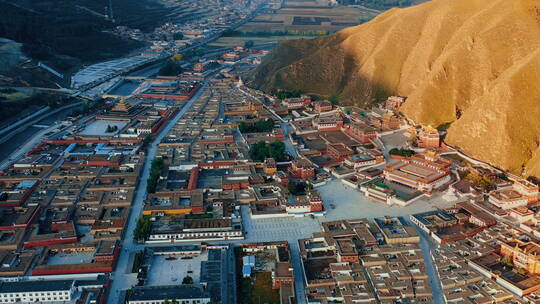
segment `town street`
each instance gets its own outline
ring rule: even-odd
[[[150,173],[151,161],[155,158],[158,146],[161,141],[178,121],[182,118],[200,96],[205,89],[205,84],[203,84],[200,89],[182,108],[173,119],[172,118],[159,134],[149,146],[146,155],[144,166],[141,175],[140,175],[135,197],[130,213],[122,244],[122,251],[118,259],[116,269],[112,274],[112,278],[111,291],[108,300],[108,304],[114,304],[121,303],[120,291],[131,288],[136,282],[136,274],[131,274],[131,260],[134,253],[143,247],[134,241],[134,231],[136,226],[136,222],[142,211],[147,194],[147,181]]]

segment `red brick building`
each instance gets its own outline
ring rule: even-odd
[[[419,148],[438,148],[440,145],[440,137],[439,132],[435,129],[431,127],[425,127],[419,132],[417,140],[417,144]]]
[[[334,158],[338,159],[339,161],[343,161],[346,157],[354,154],[354,151],[350,148],[343,144],[328,144],[327,149],[327,153],[333,157]]]
[[[330,101],[326,100],[320,100],[322,101],[317,101],[314,103],[314,107],[316,111],[320,113],[323,112],[331,111],[333,108],[332,104]]]
[[[292,163],[289,171],[290,175],[295,178],[306,179],[315,176],[315,170],[311,163],[308,160],[300,158],[299,159],[295,159]]]
[[[354,138],[364,143],[370,143],[372,139],[376,138],[377,134],[377,130],[374,128],[364,123],[358,122],[354,122],[344,127],[344,132]]]

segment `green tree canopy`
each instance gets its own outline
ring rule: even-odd
[[[390,155],[395,155],[409,157],[415,154],[416,153],[412,150],[403,148],[392,148],[389,152]]]
[[[150,173],[149,177],[147,181],[147,189],[148,193],[155,193],[155,192],[160,175],[163,168],[164,163],[163,158],[159,157],[153,160],[151,166]]]
[[[163,65],[158,72],[158,75],[163,76],[176,76],[182,73],[182,69],[180,65],[179,61],[174,60],[172,59],[168,59]]]
[[[249,48],[253,47],[254,43],[254,41],[252,40],[247,40],[246,42],[245,40],[244,47],[245,48]]]
[[[305,182],[296,182],[290,181],[288,184],[288,190],[290,194],[295,195],[301,195],[305,194],[306,190],[310,190],[309,186],[311,186]]]
[[[250,151],[250,156],[253,160],[258,161],[263,161],[267,158],[273,158],[277,161],[281,161],[285,160],[286,156],[285,151],[285,144],[280,141],[273,142],[268,144],[263,141],[259,141],[251,146]]]
[[[243,122],[245,121],[240,122],[239,127],[240,132],[244,133],[263,132],[267,132],[272,131],[272,130],[274,126],[274,121],[270,118],[266,119],[258,119],[254,125]]]
[[[143,240],[147,239],[150,235],[152,224],[149,216],[142,216],[137,219],[136,227],[134,231],[134,239],[137,240]]]

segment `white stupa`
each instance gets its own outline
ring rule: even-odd
[[[444,200],[449,202],[458,200],[459,199],[452,188],[448,188],[448,189],[441,198],[444,199]]]

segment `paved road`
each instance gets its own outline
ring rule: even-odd
[[[295,148],[290,140],[290,133],[291,135],[290,129],[290,125],[288,122],[280,121],[280,125],[284,133],[285,139],[284,143],[285,143],[286,152],[294,158],[298,158],[298,152],[296,148]]]
[[[23,130],[14,137],[1,144],[2,148],[0,152],[0,159],[4,158],[0,163],[0,170],[4,170],[8,168],[17,160],[30,151],[44,140],[48,139],[68,130],[72,130],[75,126],[88,119],[88,116],[83,116],[71,126],[65,127],[59,122],[67,117],[68,111],[72,111],[70,107],[58,112],[51,116],[32,122],[33,124],[40,123],[44,128],[37,131],[35,126]],[[55,128],[59,130],[47,136],[44,135],[55,130]]]
[[[116,268],[112,275],[112,281],[110,294],[108,300],[108,304],[116,304],[121,303],[120,292],[118,291],[131,288],[136,282],[135,274],[131,274],[131,264],[132,256],[136,251],[141,250],[144,246],[135,243],[133,239],[136,222],[142,211],[147,194],[146,188],[147,180],[149,176],[151,164],[156,155],[158,145],[161,141],[170,131],[180,118],[182,118],[200,96],[205,89],[205,83],[196,95],[191,98],[183,107],[172,120],[170,120],[163,130],[157,136],[148,148],[143,169],[139,179],[139,183],[136,189],[135,198],[132,205],[129,218],[122,245],[122,251],[118,260]]]
[[[32,150],[36,146],[41,142],[45,134],[60,126],[58,124],[54,124],[47,128],[43,129],[36,133],[33,137],[28,140],[9,155],[9,157],[4,160],[0,163],[0,170],[3,170],[9,167],[13,162]]]
[[[205,88],[201,88],[197,95],[193,97],[155,139],[149,147],[131,211],[123,242],[123,249],[118,261],[116,270],[112,275],[112,284],[108,303],[112,304],[121,303],[124,294],[123,290],[129,289],[137,283],[136,274],[131,274],[131,266],[134,253],[146,247],[133,241],[133,235],[137,219],[141,213],[146,195],[146,182],[148,178],[152,160],[155,158],[158,144],[166,135],[181,117],[187,112],[202,93]],[[228,241],[229,244],[237,244],[247,242],[288,241],[291,248],[292,261],[295,272],[295,284],[298,303],[305,303],[304,276],[302,268],[298,243],[298,239],[311,237],[313,232],[320,231],[320,224],[318,220],[307,217],[297,218],[262,219],[258,220],[251,219],[247,206],[242,206],[243,223],[247,233],[245,241]],[[224,264],[226,287],[221,290],[230,303],[236,303],[235,269],[234,256],[232,250],[226,259],[230,259]],[[288,151],[297,156],[296,149],[289,143]],[[173,246],[177,244],[167,243],[159,246]]]
[[[293,269],[294,279],[294,284],[296,295],[296,302],[303,304],[308,302],[306,296],[304,274],[302,262],[300,255],[299,245],[297,240],[293,242],[289,241],[289,244],[291,252],[291,260]]]
[[[236,278],[234,254],[234,250],[231,245],[228,250],[222,250],[222,259],[221,286],[222,304],[236,304]]]
[[[420,237],[420,242],[419,244],[421,249],[425,264],[425,268],[427,272],[429,278],[433,296],[433,300],[434,304],[444,304],[444,294],[441,285],[440,279],[437,271],[435,268],[432,257],[431,250],[435,247],[426,233],[420,229],[412,222],[408,221],[410,225],[414,227],[418,233]]]

